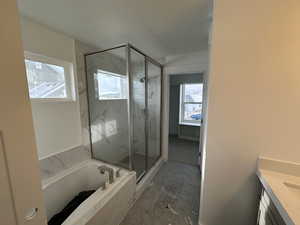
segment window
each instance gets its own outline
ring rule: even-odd
[[[127,99],[128,83],[126,76],[112,73],[106,71],[98,70],[97,74],[96,75],[96,86],[98,90],[96,91],[98,94],[98,99],[101,100],[125,99]]]
[[[72,64],[67,62],[43,56],[30,53],[25,53],[25,62],[27,78],[29,90],[29,94],[31,99],[51,100],[74,100],[73,97],[74,95],[72,90],[73,88],[73,75]]]
[[[180,116],[179,114],[180,122],[178,123],[183,124],[200,125],[202,117],[202,104],[203,84],[201,83],[193,83],[191,84],[181,84],[180,89]]]

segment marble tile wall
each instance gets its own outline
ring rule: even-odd
[[[128,168],[129,167],[128,162],[123,165],[122,161],[128,159],[129,153],[129,141],[128,122],[127,103],[127,99],[103,100],[99,100],[97,82],[95,82],[95,76],[99,69],[117,74],[126,76],[126,65],[125,48],[121,48],[92,55],[87,57],[86,62],[87,63],[88,91],[89,105],[91,125],[91,135],[93,150],[93,157],[100,160],[119,165],[122,165]]]
[[[155,76],[149,76],[148,81],[148,119],[149,123],[148,128],[148,153],[149,157],[151,157],[156,158],[160,156],[160,138],[161,110],[161,78],[159,69],[157,69],[155,74],[155,69],[153,69],[154,74],[153,75]],[[149,73],[150,75],[150,70]]]
[[[88,149],[91,153],[90,144],[90,133],[89,128],[88,101],[87,97],[88,95],[87,91],[86,78],[84,55],[86,53],[96,51],[97,49],[93,47],[91,47],[81,42],[77,41],[75,41],[76,62],[77,78],[78,87],[78,91],[80,106],[81,128],[82,126],[82,141],[84,148]]]
[[[160,116],[161,104],[160,106],[161,98],[161,81],[160,68],[150,63],[148,65],[148,153],[149,157],[157,158],[160,154]],[[136,154],[145,155],[145,91],[145,83],[140,80],[145,77],[144,66],[136,60],[132,63],[133,91],[132,90],[133,95],[133,107],[132,107],[134,116],[133,117],[133,150]]]
[[[48,179],[49,178],[64,170],[65,170],[75,165],[91,158],[90,154],[91,153],[81,146],[79,146],[64,152],[56,154],[41,160],[39,160],[40,168],[40,172],[42,180]]]
[[[133,88],[132,93],[132,109],[133,117],[132,121],[133,129],[133,142],[132,149],[135,154],[144,155],[146,154],[146,149],[145,142],[146,144],[145,135],[145,122],[146,118],[145,113],[146,113],[145,109],[146,105],[145,96],[146,91],[145,88],[146,83],[145,82],[145,57],[132,49],[131,53],[131,57],[132,85]]]

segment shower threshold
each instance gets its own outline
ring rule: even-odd
[[[137,182],[137,183],[142,179],[146,172],[146,159],[144,155],[139,154],[135,153],[132,158],[133,158],[133,168],[135,172],[136,170]],[[153,166],[157,160],[156,158],[152,157],[148,157],[148,165],[150,169]],[[117,164],[122,165],[124,165],[125,166],[129,164],[129,160],[130,160],[129,156],[128,156],[122,160]]]

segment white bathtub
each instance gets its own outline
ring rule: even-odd
[[[136,177],[135,172],[130,172],[126,170],[122,169],[120,178],[115,178],[114,184],[108,184],[105,190],[100,189],[107,178],[100,174],[98,168],[101,165],[106,165],[112,168],[116,171],[119,168],[94,160],[89,160],[63,172],[43,182],[43,190],[48,220],[63,209],[71,199],[73,199],[79,192],[87,190],[97,190],[87,199],[64,221],[63,225],[118,225],[126,215],[132,204],[133,204],[136,187]]]

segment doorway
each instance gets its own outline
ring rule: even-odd
[[[169,146],[168,159],[175,162],[182,163],[192,166],[199,166],[201,154],[199,146],[201,122],[203,121],[202,116],[203,92],[203,73],[194,73],[192,74],[180,74],[170,75],[169,86],[170,93],[169,98]]]

